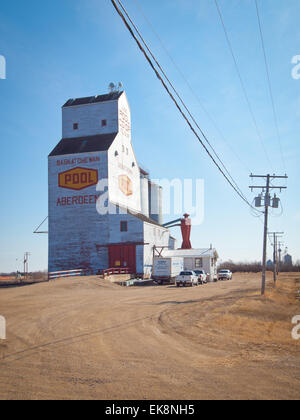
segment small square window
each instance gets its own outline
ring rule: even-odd
[[[203,266],[203,259],[201,258],[196,258],[195,261],[195,267],[198,268],[202,268]]]
[[[79,124],[78,123],[74,123],[73,126],[73,130],[78,130],[79,126]]]
[[[102,120],[101,123],[102,127],[106,127],[107,125],[107,120]]]
[[[128,230],[128,222],[126,221],[121,221],[120,226],[120,231],[123,232],[127,232]]]

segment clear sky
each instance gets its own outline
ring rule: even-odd
[[[114,10],[109,0],[34,0],[22,1],[13,0],[0,4],[0,54],[7,59],[7,80],[0,80],[1,208],[0,272],[21,269],[24,251],[31,252],[30,269],[45,269],[47,265],[47,235],[32,235],[33,230],[47,214],[47,156],[61,138],[61,106],[70,98],[106,93],[109,82],[122,81],[130,103],[132,115],[133,141],[138,160],[150,170],[153,178],[199,178],[205,180],[205,216],[203,225],[193,228],[192,242],[194,247],[208,247],[212,243],[217,249],[222,260],[259,260],[262,252],[262,225],[229,187],[210,161],[161,86]],[[248,188],[250,184],[249,169],[255,173],[274,172],[284,174],[279,145],[277,140],[258,29],[254,0],[219,0],[224,19],[254,112],[272,163],[271,168],[256,134],[239,82],[214,3],[210,0],[123,0],[147,40],[190,107],[205,132],[249,199],[255,197]],[[292,78],[292,58],[300,53],[299,0],[259,0],[261,15],[273,89],[287,172],[289,176],[287,191],[281,194],[284,211],[282,217],[271,217],[270,230],[285,230],[284,242],[295,259],[300,258],[299,226],[300,221],[299,171],[300,81]],[[217,124],[230,146],[226,144],[193,95],[156,38],[136,5],[138,1],[176,63]],[[174,235],[180,236],[175,227]]]

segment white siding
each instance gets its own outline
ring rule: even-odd
[[[62,165],[58,165],[61,157],[49,157],[49,272],[53,271],[68,270],[80,268],[86,268],[93,271],[103,267],[107,268],[107,256],[102,252],[100,262],[96,244],[107,243],[109,238],[108,221],[107,216],[100,216],[96,209],[96,198],[99,194],[96,190],[96,185],[78,191],[62,188],[58,185],[58,174],[78,166],[76,162]],[[88,160],[88,162],[80,165],[86,168],[98,170],[99,179],[107,177],[107,152],[96,152],[98,153],[77,154],[76,159]],[[86,203],[80,204],[72,203],[73,198],[78,197],[91,197],[96,197],[89,205],[89,199],[86,199]],[[73,159],[74,155],[63,156],[64,161]],[[67,196],[69,204],[62,204]],[[96,158],[100,161],[89,161]]]
[[[62,134],[63,138],[68,138],[90,136],[102,134],[114,133],[118,132],[118,100],[99,103],[62,108]],[[102,120],[107,120],[107,126],[102,128],[101,124]],[[74,122],[78,124],[78,130],[74,130],[73,127]]]
[[[154,245],[159,246],[164,246],[168,247],[169,243],[169,237],[170,233],[167,229],[150,223],[144,223],[144,237],[145,243],[149,244],[144,246],[144,272],[146,276],[151,276],[152,272],[153,262],[153,249]]]
[[[109,215],[108,221],[109,225],[109,244],[129,243],[127,242],[134,243],[143,243],[144,239],[143,234],[143,222],[139,219],[127,213],[124,214]],[[120,225],[122,220],[127,222],[128,232],[121,232]]]
[[[169,248],[170,250],[174,250],[177,249],[177,240],[174,238],[170,236],[169,241]]]
[[[138,212],[141,212],[140,191],[140,173],[131,142],[119,133],[108,152],[108,169],[109,197],[110,201],[114,203]],[[131,183],[132,193],[128,196],[123,192],[121,190],[119,184],[119,177],[127,177]]]
[[[141,212],[147,217],[149,217],[149,182],[147,177],[142,175],[141,175],[140,179],[141,187]]]
[[[194,270],[195,268],[195,262],[193,258],[184,258],[184,269],[187,270]]]

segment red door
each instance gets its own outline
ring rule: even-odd
[[[127,245],[121,246],[109,246],[109,268],[128,268],[132,273],[136,273],[136,245]]]

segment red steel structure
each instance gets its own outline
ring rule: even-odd
[[[189,218],[189,214],[184,214],[184,219],[181,220],[181,229],[183,241],[181,248],[182,249],[192,249],[191,240],[190,242],[191,228],[191,219]]]
[[[189,214],[185,213],[187,214],[184,214],[184,218],[174,220],[163,225],[164,227],[169,228],[177,226],[181,227],[182,236],[183,240],[182,244],[181,249],[192,249],[191,240],[190,242],[191,230],[192,222]],[[177,223],[180,222],[180,224]]]

